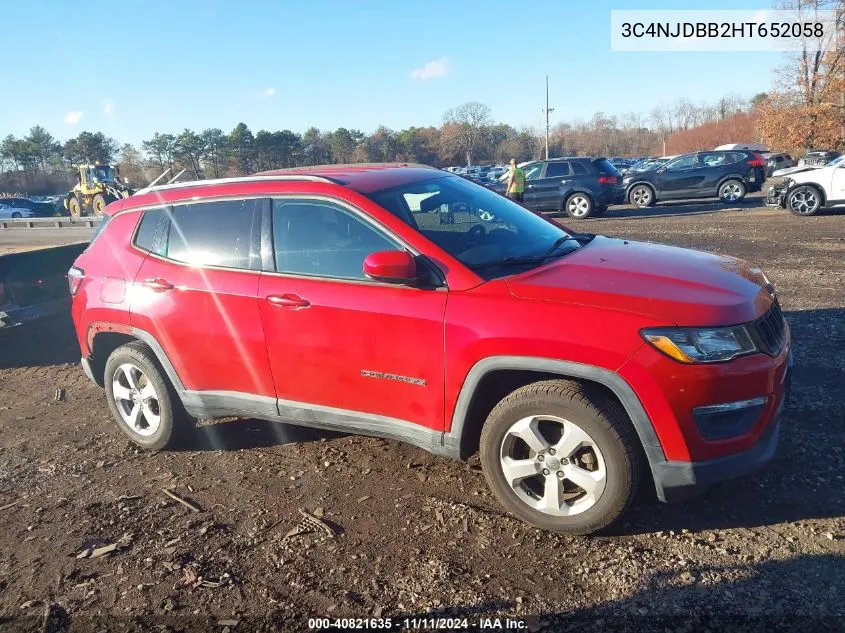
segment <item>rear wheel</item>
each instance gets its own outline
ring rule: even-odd
[[[591,197],[585,193],[578,192],[570,195],[564,202],[564,210],[569,217],[576,219],[583,219],[588,218],[592,214],[594,205]]]
[[[536,382],[516,390],[494,408],[483,427],[480,443],[481,462],[486,479],[497,498],[511,512],[535,527],[556,532],[575,534],[593,533],[609,525],[622,515],[635,495],[642,473],[642,458],[635,431],[619,405],[591,387],[565,380]]]
[[[93,211],[96,216],[102,216],[107,203],[103,195],[101,194],[96,194],[93,198],[92,203],[92,207]]]
[[[72,196],[68,201],[68,210],[71,217],[80,217],[81,213],[81,206],[79,200],[76,196]]]
[[[655,195],[653,189],[646,185],[637,185],[632,188],[629,194],[629,202],[635,206],[642,208],[653,206],[655,203]]]
[[[745,184],[739,180],[735,179],[731,179],[726,181],[720,185],[718,192],[719,198],[725,203],[733,203],[741,201],[745,196],[747,192]]]
[[[134,443],[146,449],[158,450],[175,445],[188,428],[188,418],[178,397],[149,347],[140,341],[118,347],[109,357],[105,366],[104,379],[108,404],[119,429]]]
[[[22,214],[19,212],[13,212],[10,216],[14,219],[18,219],[22,218]]]
[[[821,206],[821,198],[819,193],[814,187],[808,186],[799,186],[792,190],[787,197],[787,208],[794,214],[802,216],[810,216],[816,214]]]

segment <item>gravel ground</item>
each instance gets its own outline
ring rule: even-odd
[[[308,617],[404,617],[456,616],[477,629],[486,617],[512,617],[527,630],[734,631],[845,630],[845,497],[842,491],[845,418],[845,215],[832,213],[809,219],[759,207],[757,198],[736,211],[709,204],[661,206],[651,210],[614,209],[603,219],[572,222],[578,230],[663,242],[739,256],[761,265],[778,287],[794,339],[795,375],[777,457],[768,469],[752,477],[716,486],[702,497],[679,505],[661,505],[647,489],[612,536],[574,538],[542,533],[503,513],[487,489],[476,459],[455,463],[393,441],[333,434],[251,420],[203,423],[193,450],[152,454],[137,450],[121,437],[110,417],[102,391],[84,378],[69,317],[50,318],[0,335],[0,630],[308,631]],[[303,517],[302,508],[323,523]]]

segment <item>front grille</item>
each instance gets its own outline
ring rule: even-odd
[[[761,318],[754,322],[754,327],[760,344],[763,351],[773,356],[775,356],[781,352],[786,341],[786,325],[777,297],[767,312]]]

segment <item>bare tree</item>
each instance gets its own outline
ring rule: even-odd
[[[450,125],[454,135],[448,142],[454,144],[456,150],[465,155],[467,164],[471,166],[473,155],[485,139],[493,122],[489,106],[478,102],[468,102],[456,108],[449,109],[443,116],[444,124]]]

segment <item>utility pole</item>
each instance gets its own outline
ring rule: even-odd
[[[548,74],[546,77],[546,105],[543,111],[545,114],[545,159],[548,160],[549,158],[549,131],[550,127],[549,122],[549,114],[555,109],[549,107],[549,89]]]

